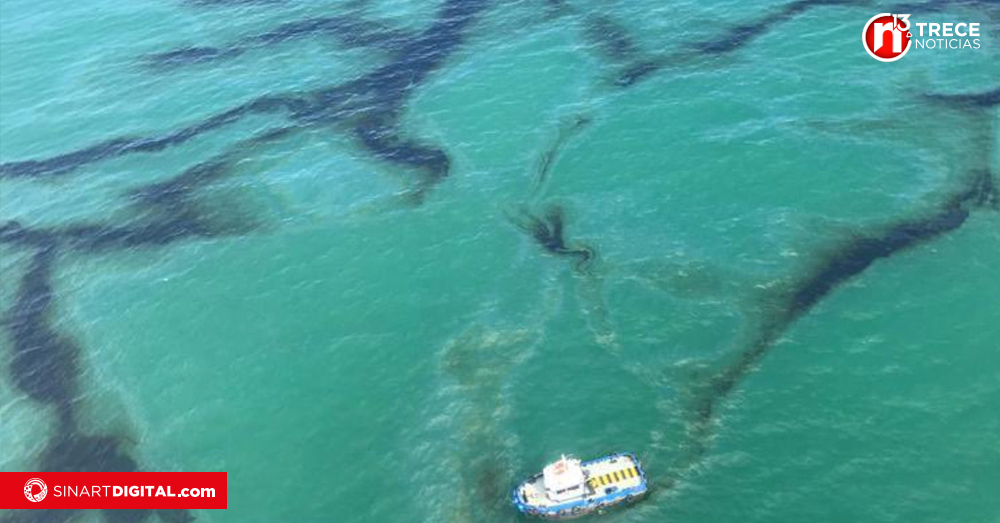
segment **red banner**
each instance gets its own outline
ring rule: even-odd
[[[0,472],[0,509],[227,509],[227,472],[150,472],[96,473]]]

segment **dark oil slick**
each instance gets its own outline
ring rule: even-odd
[[[580,243],[567,242],[565,235],[565,213],[561,206],[553,204],[547,207],[540,216],[523,209],[518,213],[510,216],[511,221],[520,229],[531,236],[547,253],[576,260],[574,266],[577,271],[585,274],[598,255],[593,247]]]
[[[464,42],[467,30],[492,3],[488,0],[449,0],[439,9],[435,21],[423,31],[399,47],[394,60],[356,79],[310,92],[263,96],[173,132],[146,137],[120,137],[74,151],[39,160],[29,160],[0,164],[0,178],[45,177],[66,174],[85,165],[134,153],[155,152],[184,143],[202,134],[234,123],[251,114],[284,114],[299,126],[333,125],[347,126],[363,148],[376,157],[397,165],[416,169],[422,175],[414,200],[421,201],[427,190],[447,176],[451,163],[442,149],[405,136],[399,122],[406,102],[416,88],[429,78]]]
[[[947,105],[956,108],[975,110],[989,109],[997,106],[1000,102],[1000,86],[989,90],[980,92],[946,94],[944,93],[929,93],[924,96],[925,100],[935,103]]]
[[[51,407],[57,414],[56,428],[40,458],[37,471],[79,471],[126,472],[141,470],[138,462],[130,455],[124,438],[106,434],[86,434],[79,429],[75,402],[78,395],[80,346],[71,336],[60,332],[53,326],[56,297],[52,281],[59,254],[94,255],[140,248],[163,247],[188,238],[210,238],[250,232],[257,224],[246,221],[233,227],[233,220],[218,220],[198,192],[227,173],[235,158],[221,156],[213,160],[196,165],[170,179],[138,187],[125,196],[133,217],[116,223],[74,223],[49,227],[29,227],[12,220],[0,224],[0,245],[33,251],[30,265],[22,274],[15,302],[2,316],[4,334],[11,342],[11,362],[7,370],[16,388],[40,404]],[[15,522],[69,521],[75,511],[26,511],[9,516]],[[104,510],[101,515],[109,523],[147,521],[153,512],[138,510]],[[169,523],[185,523],[195,520],[189,512],[182,510],[161,510],[156,512],[160,520]],[[280,137],[282,132],[268,134],[268,140]]]
[[[78,426],[75,401],[78,393],[80,347],[70,335],[60,332],[53,326],[55,301],[52,279],[58,251],[58,242],[48,234],[22,230],[5,223],[0,229],[0,239],[7,240],[13,236],[23,242],[33,244],[35,253],[19,284],[15,303],[3,316],[4,332],[11,341],[11,362],[7,370],[15,387],[36,402],[54,409],[58,420],[54,433],[42,453],[36,470],[44,472],[131,472],[140,470],[138,463],[124,449],[126,441],[117,436],[85,434]],[[32,510],[5,515],[5,519],[19,523],[35,523],[69,521],[77,510],[39,511]],[[102,513],[108,523],[147,521],[151,511],[107,510]],[[193,521],[193,517],[185,511],[170,511],[164,521]]]
[[[390,28],[378,22],[367,20],[357,16],[345,15],[343,16],[316,17],[285,23],[269,31],[241,39],[232,44],[221,47],[188,46],[152,54],[145,57],[144,62],[150,67],[160,70],[172,69],[193,64],[200,64],[234,58],[240,56],[249,51],[260,49],[315,36],[324,36],[337,44],[342,49],[358,48],[384,52],[390,55],[415,36],[408,32]]]
[[[796,277],[782,290],[768,297],[761,305],[762,319],[747,343],[739,348],[734,360],[697,387],[694,393],[691,446],[675,465],[675,470],[683,470],[698,462],[709,447],[712,424],[719,406],[745,377],[760,363],[787,329],[838,287],[861,274],[874,263],[938,238],[961,227],[975,209],[997,209],[998,196],[993,174],[986,170],[973,174],[964,188],[948,197],[930,213],[893,222],[856,235],[835,247],[806,273]],[[673,486],[677,477],[667,477],[662,480],[661,486]]]
[[[89,164],[135,153],[157,152],[186,142],[204,133],[235,123],[247,115],[288,111],[292,112],[304,110],[306,107],[303,101],[293,98],[285,98],[266,96],[223,112],[177,131],[158,136],[146,137],[122,137],[109,140],[68,153],[58,155],[42,160],[30,160],[0,164],[0,178],[40,178],[64,175]]]
[[[51,325],[54,293],[51,281],[57,252],[56,242],[50,238],[33,235],[29,240],[36,244],[35,253],[28,268],[20,281],[15,302],[3,317],[3,327],[10,341],[11,360],[8,371],[15,386],[35,401],[53,408],[57,414],[61,428],[71,428],[75,426],[73,401],[77,393],[77,363],[80,351],[74,340],[57,332]],[[11,228],[5,224],[0,232],[5,239],[11,232]]]
[[[537,198],[548,182],[553,165],[564,147],[569,141],[587,127],[589,126],[592,120],[589,116],[583,115],[574,115],[571,120],[562,126],[554,143],[541,155],[534,182],[529,197],[533,199]]]
[[[779,8],[754,21],[730,27],[724,30],[723,35],[691,44],[691,48],[701,53],[710,54],[720,54],[732,52],[747,45],[757,38],[769,32],[776,26],[817,7],[844,5],[868,5],[864,0],[797,0]]]
[[[162,151],[237,122],[250,115],[274,115],[282,118],[268,130],[221,156],[192,166],[168,179],[138,187],[124,197],[132,217],[123,221],[76,222],[54,226],[32,226],[13,221],[0,222],[0,244],[32,253],[29,265],[20,277],[13,305],[2,313],[2,329],[9,342],[11,362],[7,370],[16,389],[56,414],[57,428],[39,458],[39,471],[140,471],[126,438],[108,434],[89,434],[80,430],[75,399],[79,393],[81,347],[72,336],[56,329],[54,275],[60,255],[96,255],[142,248],[161,248],[185,240],[248,234],[258,226],[251,220],[219,220],[212,201],[198,192],[232,173],[234,158],[247,155],[251,145],[320,125],[350,135],[371,157],[420,172],[415,202],[448,176],[452,162],[442,147],[404,133],[400,121],[413,92],[459,50],[473,24],[493,3],[487,0],[445,0],[430,27],[415,35],[352,16],[312,18],[289,23],[220,48],[193,46],[147,56],[148,64],[162,68],[221,61],[249,51],[317,35],[331,36],[340,46],[381,51],[389,60],[354,79],[309,92],[266,94],[178,130],[152,136],[123,136],[55,156],[0,164],[0,178],[60,178],[88,165],[128,155]],[[740,347],[734,361],[708,379],[700,389],[693,409],[696,447],[688,462],[694,462],[707,450],[710,426],[719,406],[792,325],[838,287],[863,273],[870,265],[959,229],[974,210],[999,206],[994,174],[987,167],[971,176],[968,184],[926,215],[898,219],[851,238],[769,300],[764,320],[746,345]],[[730,27],[711,38],[690,43],[677,55],[649,55],[609,15],[597,14],[584,17],[583,39],[604,59],[620,67],[615,83],[625,88],[679,60],[706,59],[735,52],[785,22],[816,7],[865,4],[849,0],[797,0],[750,21]],[[566,213],[561,205],[547,204],[538,212],[522,206],[508,218],[548,254],[573,260],[576,272],[589,275],[598,256],[594,247],[566,239]],[[501,464],[488,457],[475,464],[469,478],[497,509],[504,482]],[[590,119],[579,118],[561,132],[554,145],[541,156],[532,193],[534,199],[546,184],[554,162],[567,140],[586,126]],[[925,102],[978,111],[997,106],[998,90],[979,93],[924,95]],[[11,523],[69,522],[75,511],[27,511],[1,515]],[[151,511],[103,511],[107,522],[141,522],[152,518]],[[271,3],[276,0],[187,0],[195,7]],[[155,516],[168,523],[194,521],[187,511],[159,511]],[[926,7],[984,2],[928,2]],[[566,3],[550,2],[562,10]]]
[[[722,30],[720,34],[707,39],[688,43],[681,50],[657,54],[649,54],[622,68],[612,82],[619,87],[629,87],[667,67],[684,64],[703,63],[711,58],[730,54],[741,49],[786,22],[817,8],[836,6],[865,6],[869,4],[864,0],[797,0],[777,8],[752,21],[734,25]]]
[[[674,486],[683,472],[700,461],[710,445],[713,424],[719,406],[764,358],[787,329],[840,286],[863,273],[875,263],[939,238],[962,227],[975,210],[1000,211],[1000,193],[992,163],[996,134],[990,111],[997,105],[997,88],[980,92],[960,93],[928,93],[919,97],[926,103],[968,113],[972,126],[979,128],[982,139],[970,141],[970,147],[987,149],[970,151],[981,165],[966,174],[960,188],[941,198],[941,202],[927,212],[887,223],[853,235],[823,251],[820,258],[802,274],[785,278],[782,286],[769,292],[758,304],[759,313],[749,338],[739,346],[732,360],[697,386],[693,392],[691,431],[687,450],[678,457],[674,465],[674,474],[662,477],[658,484],[665,488]]]
[[[575,259],[575,269],[582,274],[587,273],[597,256],[596,249],[585,244],[567,242],[565,235],[565,213],[563,207],[557,204],[548,204],[539,212],[533,212],[531,204],[525,204],[507,212],[507,217],[515,226],[528,235],[546,252],[553,255]],[[533,203],[542,197],[555,162],[569,140],[576,136],[593,121],[590,116],[579,114],[573,116],[561,125],[555,140],[540,156],[536,166],[534,178],[528,197],[529,201]]]
[[[611,16],[603,13],[596,13],[587,16],[583,22],[583,35],[588,47],[592,49],[605,60],[617,64],[625,64],[637,59],[643,51],[640,46],[636,43],[627,29]]]
[[[70,336],[54,328],[54,305],[56,297],[52,281],[58,256],[66,254],[91,255],[142,248],[163,247],[188,238],[208,238],[250,232],[255,224],[220,227],[211,215],[220,211],[197,196],[198,190],[227,175],[248,145],[280,138],[304,126],[353,121],[353,134],[361,145],[384,161],[425,170],[430,184],[447,176],[449,159],[442,149],[402,136],[398,120],[408,96],[462,44],[466,29],[490,3],[482,0],[448,0],[429,29],[400,45],[395,60],[357,79],[306,94],[266,95],[171,133],[145,137],[120,137],[50,158],[0,164],[0,178],[46,178],[63,176],[86,165],[135,153],[161,151],[236,122],[250,114],[282,114],[294,121],[293,125],[280,124],[223,155],[194,166],[166,180],[135,188],[125,198],[133,217],[124,221],[97,223],[77,222],[55,226],[27,226],[11,219],[0,224],[0,244],[33,252],[31,263],[22,276],[14,304],[3,315],[3,332],[11,341],[11,363],[6,370],[16,388],[40,404],[54,409],[58,425],[39,459],[38,471],[134,471],[140,468],[123,439],[113,435],[84,433],[78,428],[75,404],[80,372],[78,360],[82,347]],[[2,515],[4,519],[19,523],[71,521],[76,511],[25,511]],[[288,26],[260,38],[260,42],[274,42],[331,26]],[[109,522],[139,522],[149,520],[150,511],[103,511],[103,519]],[[193,516],[185,511],[158,511],[159,520],[171,523],[193,521]]]
[[[257,5],[282,4],[287,2],[287,0],[182,0],[183,3],[197,7],[233,7]]]

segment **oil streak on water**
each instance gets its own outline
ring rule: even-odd
[[[992,522],[1000,519],[1000,427],[996,264],[1000,261],[997,11],[989,2],[929,2],[877,8],[850,1],[804,0],[775,4],[457,0],[302,2],[289,0],[61,3],[8,0],[0,11],[0,470],[227,470],[231,508],[218,512],[0,513],[5,521],[498,521],[516,521],[508,489],[562,452],[588,457],[615,451],[637,452],[655,487],[649,500],[601,517],[611,521],[833,521]],[[868,58],[856,36],[876,9],[950,21],[980,21],[984,32],[982,50],[914,51],[888,65]]]

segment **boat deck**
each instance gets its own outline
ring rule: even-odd
[[[587,477],[586,483],[590,490],[598,495],[604,495],[615,491],[638,486],[644,481],[635,461],[628,455],[618,455],[582,464]]]

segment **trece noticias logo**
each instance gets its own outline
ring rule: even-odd
[[[894,62],[906,55],[912,48],[948,51],[978,50],[981,46],[978,22],[911,22],[909,14],[901,14],[881,13],[870,18],[864,26],[862,32],[862,44],[871,57],[882,62]]]

